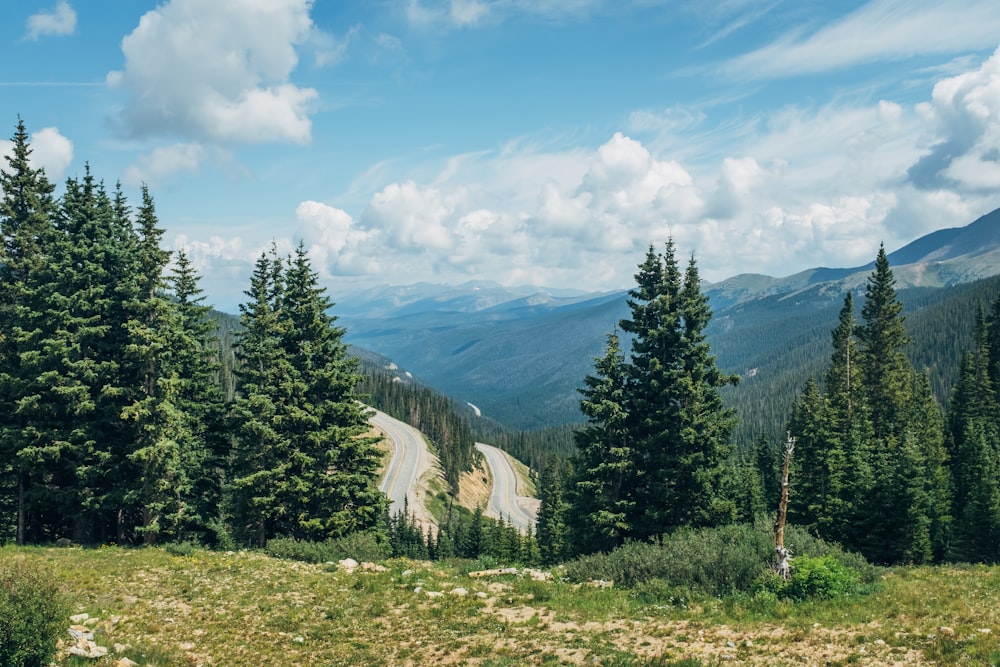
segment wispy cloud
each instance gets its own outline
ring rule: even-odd
[[[26,39],[34,41],[43,36],[61,36],[73,34],[76,28],[77,14],[66,0],[59,0],[54,9],[47,11],[41,11],[29,17],[26,23]]]
[[[719,70],[731,77],[747,79],[767,79],[812,74],[841,69],[865,63],[899,60],[919,55],[961,53],[995,47],[1000,30],[1000,4],[993,0],[956,0],[944,4],[936,0],[873,0],[867,4],[837,21],[812,32],[799,28],[770,44],[725,63]]]

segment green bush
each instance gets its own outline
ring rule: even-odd
[[[618,587],[640,589],[646,599],[656,590],[672,597],[687,591],[712,596],[724,596],[758,589],[762,580],[767,580],[775,558],[771,528],[760,521],[757,525],[741,524],[702,529],[681,529],[655,542],[630,542],[609,553],[585,556],[566,564],[566,576],[573,581],[612,580]],[[844,552],[838,545],[827,543],[794,526],[786,527],[786,541],[795,556],[793,565],[802,558],[829,558],[841,565],[845,571],[853,572],[860,582],[873,582],[876,571],[861,556]]]
[[[783,590],[787,597],[797,600],[803,600],[811,598],[831,598],[861,592],[862,588],[862,578],[859,572],[845,565],[831,555],[817,558],[801,557],[792,560],[792,577]]]
[[[299,540],[292,538],[274,538],[266,543],[265,552],[274,557],[314,563],[335,562],[347,558],[352,558],[360,562],[385,560],[391,556],[390,546],[380,535],[372,532],[355,532],[339,538],[331,538],[321,542]]]
[[[56,651],[56,641],[68,628],[69,607],[58,587],[53,574],[21,557],[5,558],[0,563],[0,667],[42,667],[50,663]]]

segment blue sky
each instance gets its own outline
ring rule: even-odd
[[[782,276],[816,265],[847,266],[871,261],[881,241],[891,250],[935,229],[963,225],[1000,205],[1000,4],[993,0],[717,0],[166,0],[50,0],[0,4],[0,119],[7,118],[9,138],[20,114],[32,135],[36,160],[56,182],[81,175],[85,164],[110,185],[120,179],[134,202],[143,181],[151,188],[169,248],[186,248],[201,272],[211,303],[232,310],[240,300],[254,259],[273,242],[286,251],[303,240],[333,297],[364,285],[480,280],[592,290],[627,288],[648,244],[672,236],[682,254],[695,252],[704,277],[715,281],[744,271]]]

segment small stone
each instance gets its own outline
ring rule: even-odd
[[[726,647],[729,648],[733,648],[736,646],[734,642],[732,641],[727,641],[726,643]]]
[[[939,633],[944,636],[952,637],[956,634],[953,628],[945,626],[942,626],[938,628]]]
[[[987,635],[991,633],[991,629],[989,628],[981,628],[976,631],[981,634]]]
[[[358,562],[352,558],[346,558],[338,561],[338,566],[350,572],[358,567]]]
[[[476,597],[480,599],[486,599],[488,598],[488,594],[486,592],[480,591],[476,593]]]
[[[883,646],[887,643],[885,641],[881,639],[876,639],[878,640],[875,640],[874,644],[879,646]]]
[[[113,645],[114,653],[123,653],[129,650],[132,646],[128,644],[116,643]]]
[[[414,588],[414,593],[419,593],[423,591],[423,590],[422,586],[418,586]]]
[[[457,587],[450,591],[451,595],[459,597],[465,597],[468,593],[468,589],[461,587]]]
[[[744,646],[748,648],[749,648],[753,647],[753,643],[752,640],[748,639],[746,641],[745,639]]]
[[[443,597],[444,593],[439,591],[427,591],[425,595],[429,598],[438,598]]]
[[[133,661],[126,657],[121,657],[115,664],[116,667],[138,667],[138,662]]]
[[[720,655],[720,659],[724,661],[732,661],[736,659],[736,655],[732,654],[725,653]]]
[[[406,569],[408,570],[404,570],[401,574],[401,576],[405,576],[404,577],[412,575],[415,571],[411,569]]]
[[[74,624],[82,624],[91,617],[86,613],[83,613],[72,616],[68,619]]]
[[[293,642],[298,643],[304,643],[305,641],[304,637],[300,636],[297,636],[293,638]]]

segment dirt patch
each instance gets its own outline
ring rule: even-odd
[[[479,507],[487,507],[492,486],[492,480],[488,468],[483,459],[479,458],[477,463],[471,472],[462,473],[459,482],[459,492],[457,498],[458,504],[472,511]]]

